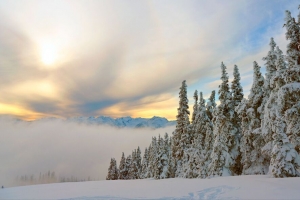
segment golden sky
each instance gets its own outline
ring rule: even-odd
[[[226,64],[230,78],[235,64],[239,66],[242,77],[242,83],[247,95],[252,83],[252,64],[255,59],[263,67],[262,57],[267,54],[269,37],[274,37],[277,44],[285,51],[284,29],[282,29],[284,10],[288,9],[297,14],[297,1],[263,0],[258,2],[241,0],[227,1],[216,0],[210,1],[131,1],[111,0],[107,1],[85,0],[66,0],[62,1],[50,0],[2,0],[0,4],[0,115],[9,115],[28,120],[51,116],[63,118],[77,116],[95,116],[104,115],[114,117],[130,116],[135,117],[145,117],[160,116],[175,120],[177,112],[179,88],[183,79],[187,81],[190,104],[192,109],[194,90],[202,91],[207,99],[212,90],[218,90],[221,61]]]

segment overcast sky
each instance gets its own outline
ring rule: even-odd
[[[295,0],[236,0],[187,1],[166,0],[162,1],[84,0],[44,1],[1,0],[0,8],[0,114],[6,114],[29,120],[50,116],[61,117],[106,115],[113,117],[129,116],[140,117],[162,116],[171,119],[175,118],[178,105],[178,93],[182,80],[187,81],[190,104],[193,104],[192,95],[195,89],[203,91],[206,98],[212,90],[217,90],[220,77],[220,62],[224,62],[231,78],[234,64],[238,64],[242,77],[242,84],[247,95],[252,83],[252,64],[255,59],[264,71],[262,57],[267,55],[269,39],[274,36],[275,41],[285,53],[286,48],[284,23],[284,11],[288,9],[297,18],[299,1]]]

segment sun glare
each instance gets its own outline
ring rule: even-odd
[[[56,61],[57,57],[57,51],[56,47],[52,44],[44,44],[42,47],[41,52],[41,56],[42,62],[46,65],[51,65]]]

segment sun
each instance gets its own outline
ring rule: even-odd
[[[57,56],[57,49],[54,44],[49,43],[47,44],[42,45],[41,52],[41,58],[42,62],[46,65],[50,65],[54,64],[55,60],[56,62]]]

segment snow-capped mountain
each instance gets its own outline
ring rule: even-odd
[[[115,119],[110,117],[104,116],[100,116],[98,117],[76,117],[68,118],[67,121],[68,121],[87,124],[94,124],[99,125],[101,124],[108,125],[121,128],[125,127],[136,128],[141,128],[145,127],[154,128],[162,128],[168,126],[172,126],[176,124],[176,121],[168,121],[166,118],[160,117],[155,116],[151,118],[133,118],[128,116],[126,117],[117,118]]]

